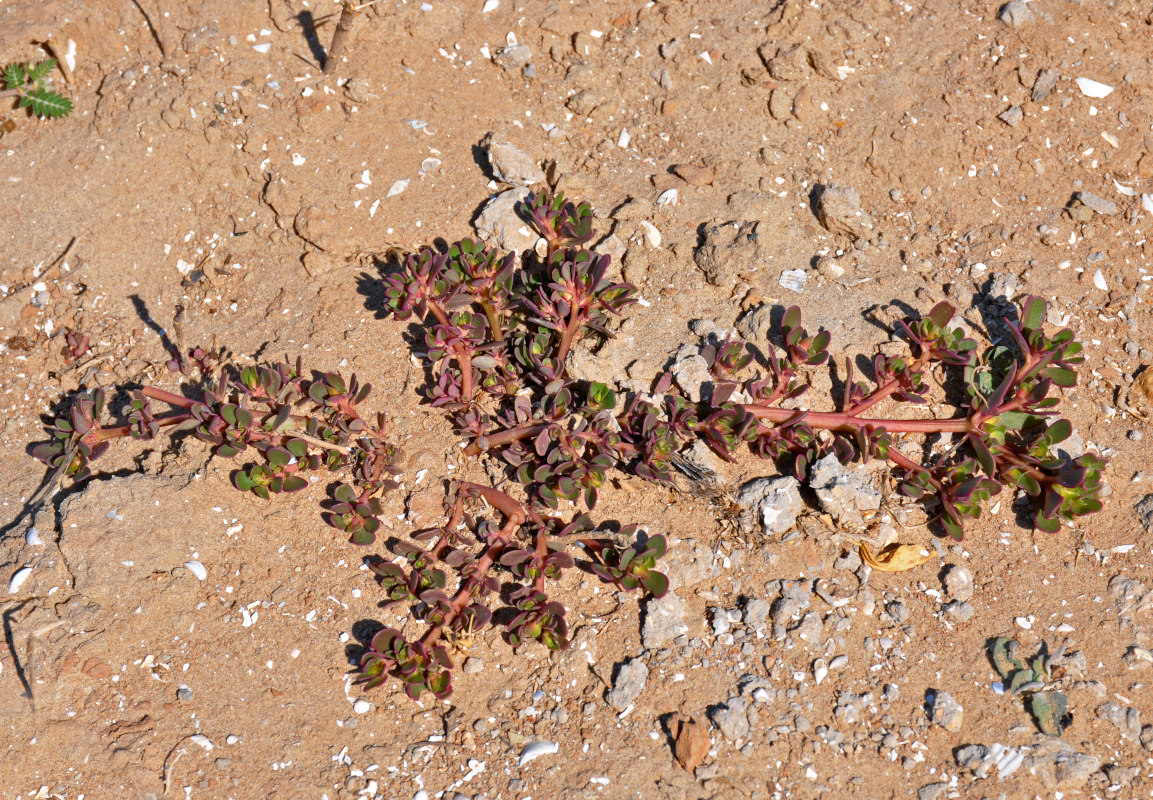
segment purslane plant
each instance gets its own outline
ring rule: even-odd
[[[541,255],[500,253],[470,239],[413,253],[383,280],[387,305],[398,319],[419,321],[433,377],[423,392],[430,405],[444,409],[471,457],[497,457],[520,489],[510,492],[462,481],[449,486],[445,524],[392,546],[392,558],[369,558],[388,604],[408,603],[410,623],[378,632],[359,663],[358,680],[367,690],[396,678],[411,697],[449,694],[454,654],[465,652],[471,639],[499,619],[515,649],[534,639],[552,651],[568,647],[566,610],[549,587],[575,564],[623,590],[668,591],[668,578],[655,567],[667,548],[664,536],[637,537],[637,526],[625,526],[613,540],[588,537],[596,526],[589,515],[611,470],[624,470],[654,482],[671,483],[679,452],[698,440],[729,461],[744,447],[804,479],[812,463],[832,453],[843,462],[883,459],[891,463],[905,495],[922,500],[944,532],[959,540],[966,520],[980,517],[982,503],[1009,484],[1038,501],[1034,526],[1048,532],[1100,508],[1102,457],[1061,453],[1072,426],[1056,416],[1054,389],[1075,385],[1081,349],[1069,329],[1045,335],[1046,303],[1032,296],[1023,301],[1018,321],[1006,320],[1012,344],[982,351],[951,323],[955,310],[945,302],[897,327],[911,349],[906,357],[876,356],[868,380],[858,380],[850,359],[843,392],[822,411],[799,407],[809,385],[804,372],[828,364],[830,335],[805,331],[798,307],[786,309],[764,355],[734,337],[701,348],[713,381],[699,402],[680,394],[670,374],[655,376],[650,393],[620,398],[607,383],[574,380],[567,369],[572,348],[583,336],[610,337],[614,318],[636,301],[636,287],[610,279],[611,260],[586,246],[595,238],[590,207],[542,192],[519,209],[545,242]],[[384,493],[395,487],[399,453],[388,441],[384,417],[368,422],[357,410],[370,388],[332,373],[308,378],[297,364],[223,369],[209,387],[187,389],[192,398],[151,387],[133,392],[124,425],[104,424],[104,392],[83,393],[49,430],[53,438],[34,453],[60,473],[81,480],[115,437],[155,438],[161,431],[184,432],[206,442],[223,457],[256,456],[233,471],[233,484],[260,497],[303,489],[321,469],[335,474],[325,519],[362,546],[376,542]],[[901,405],[927,405],[932,369],[956,370],[965,395],[949,398],[961,412],[949,419],[905,418]],[[934,434],[955,437],[949,449],[918,461],[901,449],[900,436]],[[209,374],[219,356],[197,349],[168,362],[173,372]],[[153,402],[169,407],[164,417],[154,415]]]
[[[609,469],[622,468],[654,481],[671,481],[674,455],[696,439],[730,461],[742,444],[804,478],[811,463],[831,453],[843,462],[887,458],[899,476],[903,494],[926,500],[945,532],[960,540],[965,520],[978,518],[983,502],[1009,484],[1039,501],[1034,526],[1048,532],[1100,508],[1099,492],[1105,460],[1094,455],[1065,456],[1058,447],[1073,430],[1067,420],[1053,419],[1059,399],[1051,391],[1075,385],[1081,347],[1068,328],[1048,337],[1043,330],[1047,304],[1037,296],[1024,299],[1018,321],[1005,320],[1016,350],[999,345],[980,355],[977,343],[951,324],[956,309],[940,302],[923,318],[897,324],[911,351],[906,357],[875,356],[870,383],[857,380],[851,359],[839,411],[800,410],[795,401],[810,388],[802,371],[828,362],[829,332],[807,333],[798,307],[787,308],[761,374],[748,375],[755,356],[746,343],[731,339],[701,349],[714,382],[708,399],[697,403],[679,394],[668,373],[656,379],[651,395],[637,395],[621,404],[607,384],[572,380],[565,361],[578,334],[609,335],[609,319],[635,300],[635,286],[608,280],[609,259],[582,247],[593,238],[588,209],[542,193],[521,208],[548,246],[540,261],[527,252],[518,271],[512,254],[500,255],[466,238],[443,252],[427,248],[411,256],[386,282],[389,306],[400,320],[416,314],[426,326],[426,343],[436,379],[427,391],[430,402],[448,409],[470,455],[497,453],[536,501],[555,510],[563,500],[581,501],[592,510]],[[957,369],[963,382],[962,414],[948,420],[866,416],[879,403],[925,405],[931,369],[937,367]],[[898,434],[951,434],[961,439],[945,455],[920,464],[893,445]]]

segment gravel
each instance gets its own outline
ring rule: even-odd
[[[1134,506],[1139,519],[1145,531],[1153,533],[1153,494],[1147,494]]]
[[[521,251],[531,246],[535,241],[535,237],[530,233],[526,223],[521,219],[516,210],[517,205],[527,200],[530,194],[529,189],[521,187],[503,192],[492,197],[483,207],[474,224],[478,236],[490,243],[494,243],[504,250]]]
[[[1025,0],[1013,0],[1001,7],[997,18],[1003,23],[1011,27],[1019,27],[1035,20],[1035,16]]]

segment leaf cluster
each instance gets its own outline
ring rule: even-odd
[[[1013,696],[1021,697],[1040,730],[1051,736],[1060,736],[1073,720],[1068,708],[1068,699],[1065,694],[1052,686],[1053,682],[1062,677],[1065,671],[1060,665],[1064,647],[1051,655],[1047,653],[1047,646],[1043,643],[1036,654],[1030,659],[1024,659],[1018,656],[1019,646],[1016,640],[1000,636],[993,641],[990,650],[990,659],[1005,683],[1005,689]]]
[[[42,117],[59,118],[68,115],[73,109],[72,101],[53,89],[50,75],[57,65],[55,59],[49,58],[36,63],[10,63],[3,70],[0,76],[4,89],[14,93],[19,98],[18,107],[25,107],[31,109],[32,113]]]

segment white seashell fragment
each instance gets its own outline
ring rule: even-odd
[[[1153,214],[1153,195],[1149,194],[1142,194],[1141,198],[1143,211],[1144,210]]]
[[[13,594],[17,593],[22,585],[30,575],[33,570],[33,566],[28,566],[20,569],[15,572],[10,580],[8,588],[9,594]]]
[[[541,740],[528,743],[524,748],[519,759],[519,766],[524,766],[533,760],[543,755],[554,754],[559,751],[559,743]]]
[[[26,543],[30,546],[42,546],[43,542],[36,527],[31,527],[26,533]]]
[[[1024,752],[996,743],[990,749],[990,756],[997,767],[999,779],[1007,778],[1017,770],[1023,762],[1025,756]]]
[[[1114,179],[1115,189],[1121,194],[1126,196],[1133,197],[1137,195],[1137,191],[1131,187],[1120,184],[1116,179]]]
[[[189,736],[190,740],[199,745],[206,751],[210,751],[214,749],[214,744],[204,734],[196,734]]]
[[[661,193],[656,200],[656,206],[673,206],[677,205],[679,198],[679,191],[675,188],[671,188]]]
[[[486,0],[482,8],[482,13],[488,13],[493,11],[497,9],[500,4],[500,0]]]
[[[661,232],[651,223],[644,219],[640,223],[645,232],[645,238],[650,248],[656,248],[660,247],[662,240]]]
[[[394,182],[388,191],[386,197],[391,197],[403,193],[409,184],[411,179],[402,179]]]
[[[787,270],[782,273],[779,283],[782,287],[798,293],[803,292],[807,279],[807,273],[802,269]]]
[[[828,667],[824,659],[818,659],[814,662],[813,671],[815,684],[820,685],[827,676],[828,672]]]
[[[255,621],[252,614],[247,608],[242,606],[240,609],[243,618],[242,627],[251,627]]]
[[[355,702],[353,708],[354,712],[358,714],[364,714],[372,709],[372,704],[368,701],[362,699]]]
[[[618,139],[617,146],[622,149],[627,149],[631,140],[631,136],[626,129],[622,128]]]
[[[1033,617],[1016,617],[1015,621],[1018,626],[1025,630],[1031,629],[1033,622]]]
[[[206,569],[202,563],[196,560],[192,560],[184,563],[183,566],[199,580],[202,581],[206,579],[207,575]]]
[[[266,54],[270,51],[271,47],[271,43],[267,42],[262,42],[264,43],[259,43],[252,46],[252,49],[261,54]]]
[[[1114,88],[1111,86],[1089,78],[1079,77],[1075,81],[1082,94],[1089,97],[1098,99],[1106,97],[1113,92]]]
[[[1100,291],[1109,291],[1109,286],[1101,270],[1097,269],[1094,274],[1093,279],[1094,284]]]

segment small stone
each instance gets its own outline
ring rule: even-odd
[[[736,322],[736,329],[746,340],[754,343],[762,339],[770,327],[771,323],[772,305],[767,303],[761,303],[743,314]]]
[[[1074,194],[1074,199],[1079,201],[1094,212],[1103,215],[1109,215],[1117,213],[1117,205],[1112,201],[1090,192],[1081,191]]]
[[[770,610],[770,616],[774,625],[783,625],[792,618],[799,615],[811,606],[809,581],[782,581],[781,586],[781,596],[774,601]]]
[[[731,222],[706,227],[704,243],[694,250],[694,263],[704,274],[707,281],[711,284],[728,288],[734,285],[738,274],[748,269],[761,266],[761,250],[758,231],[759,223],[755,221]]]
[[[485,666],[485,662],[480,658],[474,656],[466,659],[462,666],[463,672],[466,674],[477,674],[484,670]]]
[[[679,351],[672,372],[678,385],[693,402],[699,402],[711,395],[713,385],[708,363],[698,352],[696,348],[691,346],[685,346]]]
[[[743,613],[743,620],[745,625],[756,631],[762,630],[765,626],[767,618],[771,608],[771,604],[767,600],[760,598],[755,598],[749,600],[746,604]]]
[[[1012,27],[1018,27],[1027,23],[1034,21],[1035,17],[1026,0],[1010,0],[1012,1],[1002,6],[999,12],[998,17],[1001,22]]]
[[[642,630],[642,643],[645,648],[651,650],[658,649],[679,636],[688,632],[688,627],[684,621],[686,608],[683,600],[670,590],[662,597],[649,600],[645,606],[645,618]]]
[[[1135,508],[1142,525],[1147,532],[1153,533],[1153,494],[1147,494],[1136,504]]]
[[[525,153],[508,142],[494,142],[488,144],[487,155],[495,177],[502,182],[518,186],[530,186],[545,181],[545,175],[542,169]]]
[[[502,249],[519,252],[529,248],[535,243],[536,239],[516,211],[517,206],[529,198],[530,192],[528,188],[516,188],[495,195],[485,204],[474,224],[477,234],[483,239],[495,244]]]
[[[967,567],[957,564],[951,564],[946,569],[943,582],[946,590],[952,599],[963,601],[971,600],[974,593],[974,581],[972,573]]]
[[[1034,102],[1039,102],[1045,99],[1055,86],[1059,76],[1058,70],[1044,69],[1039,73],[1032,90],[1031,99]]]
[[[874,224],[870,215],[862,209],[859,194],[850,187],[838,184],[826,184],[818,187],[817,206],[817,216],[822,225],[832,233],[849,235],[855,239],[870,239],[874,232]]]
[[[963,718],[963,708],[950,694],[940,691],[935,691],[929,711],[929,717],[932,722],[944,728],[949,732],[956,733],[961,729]]]
[[[493,54],[493,61],[504,70],[511,71],[522,69],[530,62],[532,55],[530,47],[521,43],[500,48]]]
[[[858,470],[848,470],[833,453],[819,460],[813,465],[809,479],[809,485],[816,493],[822,509],[834,517],[842,525],[859,528],[865,524],[862,512],[880,508],[881,494]]]
[[[760,478],[749,481],[742,486],[738,495],[737,502],[741,509],[740,522],[742,530],[752,533],[759,527],[762,532],[769,535],[783,533],[794,526],[797,514],[805,508],[799,492],[799,482],[791,476],[774,478]]]
[[[638,657],[620,663],[617,668],[613,688],[606,695],[607,702],[618,711],[623,711],[634,702],[644,688],[649,673],[649,669],[643,660]]]
[[[965,769],[975,770],[981,766],[989,757],[990,751],[989,747],[979,744],[970,744],[958,747],[954,754],[955,760],[958,766]]]
[[[186,685],[180,685],[177,692],[177,698],[181,701],[188,702],[194,700],[194,693],[192,689]]]
[[[714,636],[721,636],[727,633],[731,630],[731,624],[726,611],[722,608],[712,606],[709,610],[712,616],[712,622],[711,629]]]
[[[779,121],[786,121],[793,117],[793,99],[784,87],[778,87],[771,92],[768,106],[770,114],[773,118]]]
[[[715,172],[712,167],[687,163],[673,165],[672,169],[673,173],[691,185],[696,186],[703,186],[711,184],[715,177]]]
[[[998,115],[998,118],[1011,127],[1017,127],[1023,119],[1023,112],[1019,105],[1013,105]]]
[[[729,698],[726,703],[711,710],[710,717],[727,740],[734,741],[748,737],[750,727],[747,715],[747,699],[740,697]]]
[[[582,117],[587,117],[599,104],[599,98],[593,89],[586,89],[570,97],[565,105],[575,114]]]
[[[917,800],[941,800],[948,788],[948,782],[938,782],[925,785],[919,788],[917,794]]]
[[[958,624],[966,622],[974,616],[974,608],[969,602],[961,601],[953,601],[946,604],[942,609],[942,616],[951,623]]]

